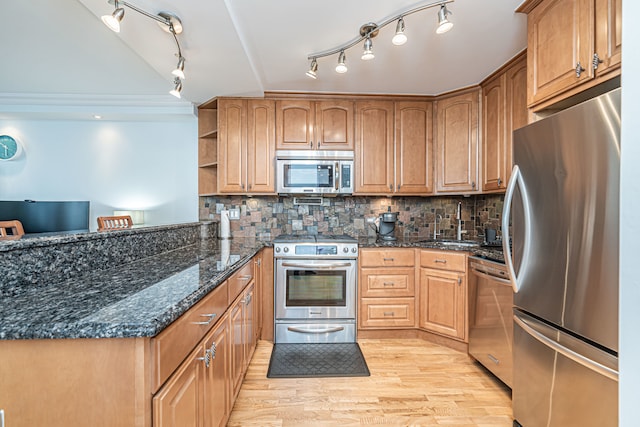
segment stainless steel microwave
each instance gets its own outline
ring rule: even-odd
[[[353,193],[354,163],[354,151],[294,150],[278,150],[276,154],[276,182],[277,192],[281,194],[316,194],[328,195],[349,194]]]

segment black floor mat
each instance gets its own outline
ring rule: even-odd
[[[267,374],[267,378],[331,377],[369,376],[370,373],[363,355],[357,343],[345,343],[305,344],[274,344]]]

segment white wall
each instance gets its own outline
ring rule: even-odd
[[[637,267],[639,259],[638,246],[640,239],[640,120],[640,49],[640,27],[636,22],[640,12],[640,1],[626,1],[624,5],[623,22],[622,122],[621,165],[620,276],[620,418],[619,425],[625,427],[638,426],[638,404],[640,393],[640,299],[640,274]]]
[[[19,159],[0,163],[0,200],[90,200],[90,226],[93,231],[97,228],[96,217],[102,215],[112,215],[114,209],[144,209],[146,225],[152,225],[198,221],[197,176],[197,117],[189,118],[166,122],[134,121],[123,122],[66,120],[0,120],[0,134],[10,134],[22,142],[24,150]]]

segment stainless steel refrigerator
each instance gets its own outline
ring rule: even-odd
[[[505,195],[502,230],[510,230],[511,246],[508,237],[504,239],[505,258],[514,290],[514,377],[512,390],[515,425],[527,427],[617,426],[618,378],[618,263],[619,221],[620,93],[617,89],[516,130],[513,139],[514,170]]]

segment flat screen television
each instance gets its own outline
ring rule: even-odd
[[[0,220],[17,220],[21,221],[25,234],[78,231],[89,231],[89,201],[36,201],[26,200],[24,201],[0,201]]]

